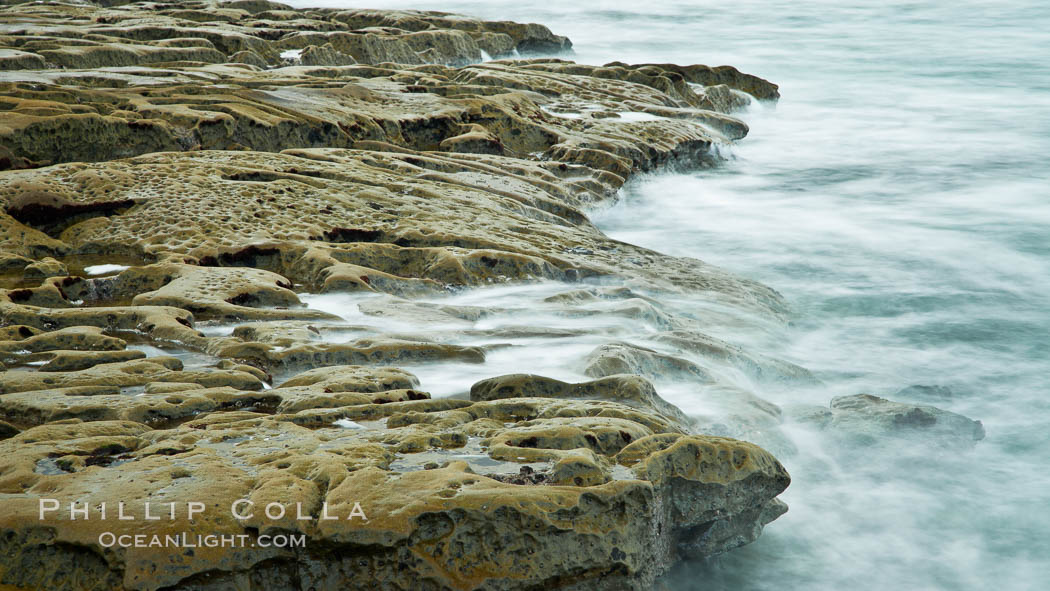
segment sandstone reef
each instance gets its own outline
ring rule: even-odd
[[[776,444],[781,410],[725,377],[738,373],[760,381],[812,383],[806,369],[736,347],[708,333],[730,308],[777,321],[786,311],[776,291],[696,260],[669,256],[605,237],[588,218],[588,210],[611,201],[633,175],[670,166],[705,166],[717,162],[712,147],[744,138],[748,127],[731,113],[751,100],[776,99],[777,86],[729,67],[573,63],[564,56],[572,44],[541,25],[493,22],[434,12],[298,9],[263,0],[227,2],[31,3],[0,8],[0,382],[0,584],[25,589],[328,589],[363,581],[378,589],[645,589],[676,560],[713,555],[751,541],[787,507],[777,499],[790,477],[774,456],[751,441]],[[592,343],[576,363],[577,382],[519,372],[486,373],[486,363],[521,339],[577,339]],[[102,532],[307,536],[302,548],[105,548],[98,542]],[[518,282],[558,286],[524,311],[440,302],[447,295]],[[91,504],[125,502],[135,521],[72,520],[67,510],[39,520],[40,499]],[[650,379],[685,382],[710,404],[709,416],[687,416],[659,394]],[[235,518],[228,509],[237,499],[298,506],[310,519]],[[608,325],[606,329],[492,325],[492,317],[538,313]],[[428,389],[446,386],[416,377],[439,363],[480,378],[454,395],[432,396]],[[144,503],[206,503],[208,514],[146,521]],[[353,296],[361,325],[309,304],[317,294]],[[703,314],[688,315],[662,304],[659,294],[690,294],[710,304]],[[347,517],[359,502],[368,520],[320,520],[325,512]]]

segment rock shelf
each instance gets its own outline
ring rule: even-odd
[[[777,497],[791,480],[775,457],[754,443],[722,436],[776,429],[780,408],[721,380],[722,371],[742,371],[759,379],[812,381],[804,368],[744,351],[705,333],[706,323],[666,310],[659,294],[682,294],[775,320],[785,311],[776,291],[693,259],[674,257],[610,239],[589,222],[587,210],[612,201],[631,176],[660,168],[716,164],[714,146],[742,139],[748,127],[731,113],[752,100],[776,100],[777,86],[729,67],[572,63],[570,41],[537,24],[486,21],[437,12],[301,9],[263,0],[25,4],[0,8],[0,390],[0,584],[20,589],[257,590],[345,588],[351,580],[375,589],[646,589],[678,559],[712,555],[752,541],[787,508]],[[436,362],[481,366],[502,344],[459,344],[452,338],[561,338],[588,332],[537,325],[487,330],[481,323],[499,309],[422,300],[484,286],[543,281],[565,285],[565,290],[541,303],[568,317],[617,319],[652,327],[661,351],[608,336],[581,359],[579,383],[528,374],[491,375],[455,397],[433,397],[410,369]],[[301,547],[107,547],[105,533],[137,535],[306,536]],[[719,394],[719,417],[690,417],[659,395],[647,378],[690,380]],[[306,294],[367,294],[357,313],[412,329],[378,331],[304,304]],[[70,503],[96,510],[120,502],[130,519],[72,519]],[[150,507],[171,506],[170,518],[150,520]],[[287,509],[279,518],[262,512],[271,502]],[[40,519],[40,507],[53,502],[61,508]]]

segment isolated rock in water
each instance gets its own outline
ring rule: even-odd
[[[967,417],[931,406],[896,402],[868,394],[835,397],[830,404],[830,408],[814,407],[795,407],[790,413],[797,422],[807,423],[843,436],[853,443],[863,445],[875,445],[892,438],[906,438],[949,447],[967,447],[984,438],[985,432],[982,424]]]

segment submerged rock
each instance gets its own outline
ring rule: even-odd
[[[952,399],[954,396],[952,389],[946,386],[936,385],[912,385],[899,390],[895,395],[896,397],[907,398],[913,398],[935,400],[939,400],[943,401]]]
[[[584,373],[592,377],[600,377],[616,374],[638,374],[651,379],[662,378],[685,378],[702,383],[709,383],[715,381],[706,370],[688,360],[657,352],[653,350],[625,343],[613,343],[600,346],[590,353]]]
[[[961,415],[930,406],[897,402],[867,394],[850,395],[833,398],[829,408],[817,407],[798,407],[791,409],[794,420],[839,435],[854,445],[877,445],[896,438],[918,441],[939,446],[966,449],[985,437],[985,432],[982,423]]]

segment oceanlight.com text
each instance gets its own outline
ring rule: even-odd
[[[99,535],[98,542],[102,547],[139,548],[289,548],[306,547],[306,535],[281,534],[253,536],[246,534],[193,534],[186,532],[175,534],[119,534],[111,532],[104,532]]]

